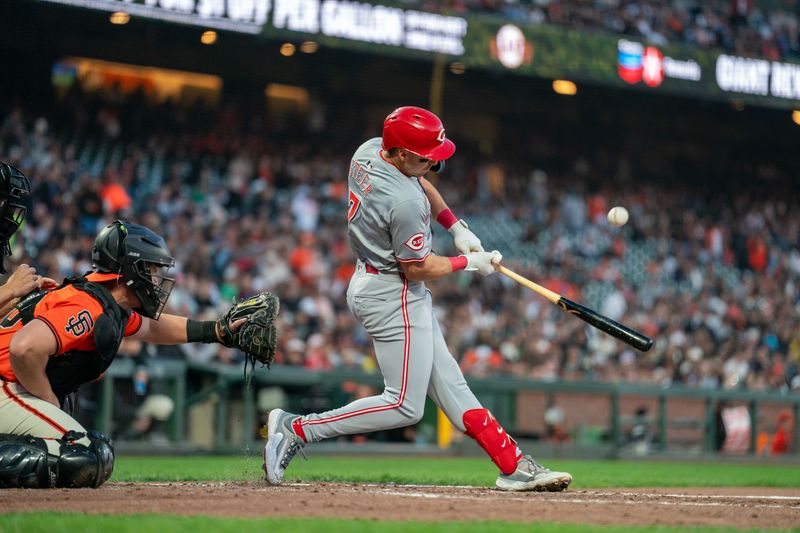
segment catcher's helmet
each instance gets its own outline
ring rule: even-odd
[[[174,259],[170,254],[163,238],[148,228],[141,225],[127,223],[119,219],[104,228],[96,237],[92,252],[92,266],[97,273],[110,275],[107,279],[121,278],[124,284],[132,290],[141,302],[141,307],[136,310],[145,316],[157,320],[161,313],[172,289],[175,279],[167,276],[169,269],[174,266]],[[93,279],[102,281],[96,274]]]
[[[27,209],[22,203],[31,191],[29,179],[18,169],[8,163],[0,162],[0,252],[2,256],[0,260],[0,275],[6,272],[2,262],[2,257],[11,256],[10,240],[19,228]]]
[[[384,150],[399,147],[410,151],[422,157],[439,161],[445,160],[452,156],[455,151],[455,146],[453,142],[445,138],[445,131],[441,120],[433,113],[422,108],[409,106],[398,108],[387,116],[384,122],[382,140],[382,146]]]

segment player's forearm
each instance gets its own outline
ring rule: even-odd
[[[411,263],[400,263],[403,269],[406,277],[411,281],[428,281],[438,279],[447,276],[455,271],[462,270],[466,267],[467,262],[465,256],[452,257],[448,257],[429,255],[424,261]]]
[[[419,180],[431,205],[431,213],[433,218],[436,219],[442,211],[443,211],[449,208],[443,198],[436,188],[426,178],[420,178]]]
[[[12,298],[0,308],[0,318],[4,317],[10,312],[14,309],[15,305],[19,302],[20,298]],[[6,300],[0,297],[0,304]]]
[[[10,312],[14,305],[18,302],[18,298],[14,294],[13,288],[9,287],[8,283],[1,285],[0,288],[0,317],[6,316],[5,315]]]
[[[457,216],[451,211],[441,195],[435,187],[428,181],[424,178],[420,178],[420,183],[427,196],[431,206],[431,215],[440,225],[451,232],[459,220]]]
[[[162,314],[158,320],[143,318],[143,323],[140,329],[132,338],[161,345],[171,345],[195,342],[212,343],[221,342],[218,321],[204,321],[190,320],[184,317],[167,314]],[[242,319],[232,325],[234,332],[247,319]]]
[[[143,318],[145,322],[141,331],[142,335],[135,335],[134,337],[146,342],[150,342],[161,345],[171,345],[187,343],[187,318],[163,313],[158,320],[154,320]]]

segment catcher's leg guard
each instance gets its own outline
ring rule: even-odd
[[[48,460],[47,446],[44,440],[36,437],[6,434],[0,434],[0,488],[49,488],[53,486]]]
[[[91,431],[85,434],[78,432],[70,431],[64,435],[60,450],[60,456],[54,459],[54,469],[56,476],[56,486],[73,488],[90,487],[96,488],[103,484],[112,474],[114,463],[114,452],[110,440],[98,432]],[[86,436],[92,443],[88,446],[74,442]]]
[[[476,440],[479,445],[487,452],[491,459],[498,467],[502,473],[507,475],[512,473],[516,470],[517,464],[522,455],[516,443],[505,431],[486,408],[467,410],[463,416],[463,421],[467,435]]]

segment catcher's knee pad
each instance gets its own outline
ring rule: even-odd
[[[6,434],[0,434],[0,488],[50,488],[53,484],[51,473],[48,463],[47,445],[43,439],[35,437]]]
[[[486,408],[467,410],[463,416],[463,422],[466,429],[466,434],[475,440],[487,453],[503,474],[507,475],[514,472],[521,455],[516,443],[505,431]]]
[[[70,431],[61,439],[60,456],[56,458],[54,468],[57,487],[79,488],[84,487],[99,487],[112,475],[114,463],[114,452],[110,440],[98,432],[92,431],[85,433]],[[85,435],[91,441],[89,447],[74,441],[82,439]]]

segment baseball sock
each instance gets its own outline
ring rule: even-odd
[[[291,424],[293,430],[296,435],[302,439],[304,443],[307,443],[308,441],[304,433],[301,423],[301,417],[297,417]]]

